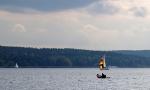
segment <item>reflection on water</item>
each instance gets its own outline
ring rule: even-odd
[[[120,68],[121,69],[117,68],[108,70],[103,72],[103,73],[107,74],[107,75],[112,78],[106,79],[98,79],[96,76],[97,73],[102,73],[96,68],[61,68],[63,69],[57,68],[28,68],[24,69],[16,68],[1,68],[0,71],[0,90],[150,90],[150,69],[146,68],[124,68],[126,69]]]

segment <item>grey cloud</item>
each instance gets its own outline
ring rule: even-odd
[[[131,13],[132,11],[134,15],[138,17],[145,17],[147,15],[147,11],[146,8],[142,7],[134,7],[130,9]]]
[[[6,10],[12,12],[26,12],[26,10],[35,10],[45,12],[60,11],[68,9],[80,8],[88,5],[96,1],[99,1],[97,0],[0,0],[0,9],[2,10]]]
[[[92,5],[88,8],[89,13],[94,14],[106,14],[111,15],[117,13],[119,10],[119,8],[108,2],[106,1],[108,0],[103,0],[99,1],[99,2]]]

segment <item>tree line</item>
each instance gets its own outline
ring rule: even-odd
[[[138,56],[139,55],[127,54],[121,53],[117,51],[94,51],[90,50],[74,49],[66,48],[62,49],[54,48],[38,48],[16,47],[4,46],[0,46],[0,67],[14,67],[16,63],[20,66],[18,67],[96,67],[98,66],[98,62],[101,56],[105,54],[106,56],[106,60],[107,66],[127,67],[150,67],[150,57]]]

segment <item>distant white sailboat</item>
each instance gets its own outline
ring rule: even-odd
[[[18,64],[16,62],[15,68],[19,68]]]

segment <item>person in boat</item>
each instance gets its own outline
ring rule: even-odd
[[[106,75],[102,73],[101,79],[102,78],[106,78]]]

